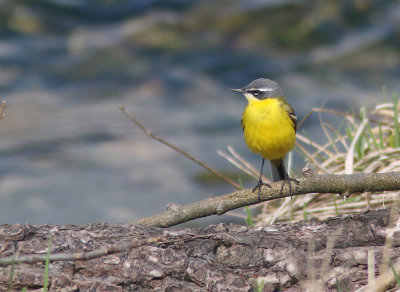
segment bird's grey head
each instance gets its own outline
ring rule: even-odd
[[[242,88],[238,89],[232,89],[233,91],[238,92],[250,94],[256,98],[262,100],[271,97],[283,97],[284,95],[283,91],[277,83],[269,79],[264,78],[260,78],[253,81],[249,84]]]

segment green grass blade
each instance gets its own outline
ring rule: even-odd
[[[15,263],[13,259],[10,269],[10,274],[8,287],[8,291],[12,291],[13,289],[13,283],[14,283],[13,281],[15,269]]]
[[[307,206],[305,202],[303,205],[303,220],[307,221],[308,219],[308,214],[306,208]]]
[[[379,132],[379,142],[380,150],[383,150],[384,148],[384,141],[383,137],[382,124],[380,123],[378,124]]]
[[[368,135],[364,130],[364,134],[361,137],[361,150],[360,148],[362,156],[360,157],[364,157],[366,154],[366,149],[371,148],[370,146],[371,146],[368,142]],[[368,144],[368,148],[367,146]]]
[[[398,112],[397,108],[398,102],[398,96],[397,94],[393,94],[393,108],[394,116],[393,120],[394,122],[394,146],[395,148],[399,148],[400,146],[400,136],[398,118]]]
[[[357,156],[359,159],[363,157],[362,150],[362,141],[363,143],[362,135],[361,135],[355,145],[355,150],[357,154]]]
[[[365,155],[365,146],[364,148],[365,140],[365,131],[363,130],[358,140],[355,145],[355,149],[357,153],[358,158],[360,159],[364,157]],[[365,107],[361,107],[360,111],[361,119],[361,123],[360,125],[364,123],[365,122],[367,118],[366,109]]]
[[[48,246],[46,255],[45,268],[44,275],[43,292],[47,292],[48,291],[49,275],[50,252],[52,245],[52,236],[50,235],[48,242]]]
[[[294,220],[294,210],[295,212],[293,204],[293,200],[290,200],[290,222],[293,222]]]
[[[391,132],[389,135],[389,147],[394,148],[395,148],[395,141],[394,136]]]
[[[259,280],[256,280],[255,287],[255,291],[258,292],[262,292],[265,285],[265,280],[263,279]]]
[[[345,131],[348,138],[350,142],[351,143],[352,143],[354,135],[353,134],[352,130],[348,127],[347,127]]]
[[[253,221],[251,212],[249,207],[247,205],[245,208],[247,215],[246,219],[245,220],[247,226],[254,226],[254,222]]]
[[[251,211],[249,207],[247,206],[246,205],[245,209],[247,216],[245,219],[245,222],[247,226],[254,226],[254,222],[253,221]],[[243,184],[241,178],[240,179],[239,177],[238,182],[240,186],[240,189],[243,189]]]
[[[372,129],[370,125],[370,123],[368,123],[367,126],[368,131],[370,138],[371,136],[372,144],[373,144],[375,149],[378,150],[380,149],[375,136],[372,131]]]
[[[340,281],[336,276],[336,285],[337,291],[341,291],[339,292],[343,291],[341,287]]]
[[[396,280],[397,286],[400,287],[400,278],[398,274],[394,268],[394,267],[391,261],[390,260],[389,264],[394,275]]]
[[[335,214],[338,216],[339,215],[339,211],[337,202],[337,198],[335,194],[333,197],[335,210]]]
[[[346,124],[347,126],[347,119],[345,118],[343,118],[340,122],[337,128],[338,133],[339,132],[343,131],[342,130],[345,126]]]
[[[243,188],[243,182],[241,178],[239,176],[238,181],[238,183],[240,187],[240,190],[244,189]]]

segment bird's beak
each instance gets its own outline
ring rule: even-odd
[[[240,88],[241,89],[231,89],[231,91],[242,93],[246,92],[244,90]]]

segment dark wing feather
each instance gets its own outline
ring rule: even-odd
[[[286,110],[291,120],[292,120],[295,131],[296,133],[297,129],[297,118],[293,108],[292,107],[289,103],[287,103],[286,108]]]

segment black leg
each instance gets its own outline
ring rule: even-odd
[[[257,185],[253,188],[252,192],[253,192],[258,189],[258,201],[260,201],[260,197],[261,187],[263,185],[267,185],[265,186],[272,187],[269,184],[265,183],[262,182],[262,175],[264,163],[265,159],[263,157],[262,162],[260,173],[260,175]]]
[[[291,184],[290,182],[292,181],[297,184],[301,183],[297,180],[298,179],[292,178],[286,173],[285,172],[285,177],[283,181],[282,182],[280,193],[281,194],[283,190],[285,183],[287,182],[289,186],[289,190],[291,198],[292,198],[292,189]]]

